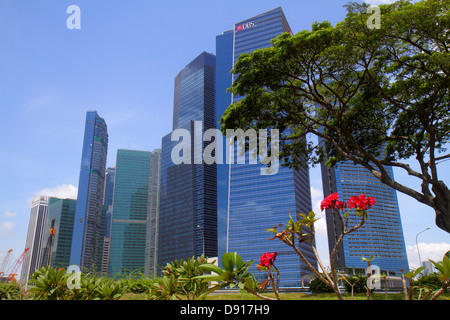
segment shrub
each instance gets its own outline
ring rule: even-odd
[[[357,294],[360,293],[366,293],[366,288],[365,288],[367,280],[367,276],[349,276],[348,278],[347,276],[347,281],[343,281],[344,286],[347,293],[351,293],[352,289],[351,284],[353,284],[353,293]],[[347,283],[348,280],[351,283]]]
[[[334,291],[331,287],[324,283],[321,279],[317,278],[316,278],[311,281],[309,286],[312,293],[333,293]]]

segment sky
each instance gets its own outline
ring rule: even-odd
[[[95,110],[106,120],[109,135],[108,166],[114,166],[117,149],[123,148],[151,151],[161,147],[161,138],[172,130],[172,122],[174,78],[181,69],[203,51],[215,53],[215,36],[233,28],[234,23],[281,6],[294,33],[311,28],[312,22],[328,20],[334,25],[345,17],[344,0],[288,0],[284,1],[264,0],[170,0],[164,1],[140,0],[0,0],[0,108],[2,117],[0,133],[0,262],[9,249],[13,249],[12,264],[24,250],[32,198],[41,195],[76,198],[86,111]],[[450,247],[450,235],[435,226],[433,210],[404,195],[398,193],[403,228],[410,267],[419,267],[416,240],[417,234],[427,228],[418,238],[421,259],[439,260]],[[316,213],[323,197],[320,172],[316,167],[310,171],[312,197]],[[319,216],[317,241],[319,252],[324,262],[329,261],[324,215]],[[73,12],[66,10],[71,4],[80,7],[80,29],[68,29],[66,22]],[[440,165],[441,179],[449,185],[450,161]],[[402,172],[394,171],[398,181],[412,185],[416,184]],[[367,1],[376,5],[390,1]]]

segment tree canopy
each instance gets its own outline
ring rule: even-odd
[[[413,3],[401,0],[394,3],[380,6],[380,28],[368,28],[368,20],[373,15],[367,4],[348,3],[346,19],[334,26],[327,21],[313,23],[311,30],[305,30],[293,35],[285,33],[273,40],[273,46],[241,55],[231,71],[238,76],[230,89],[233,95],[244,97],[228,107],[221,119],[222,130],[238,128],[247,129],[277,128],[280,132],[280,157],[284,165],[296,168],[306,162],[312,165],[324,162],[331,167],[344,160],[349,160],[366,168],[383,183],[435,209],[437,226],[450,233],[450,191],[438,174],[438,163],[450,157],[446,147],[450,137],[449,101],[450,45],[450,19],[449,14],[450,0],[430,0]],[[415,189],[409,185],[401,184],[388,174],[386,166],[401,168],[420,181],[420,188]],[[304,139],[308,133],[319,137],[319,143]],[[407,163],[412,159],[418,164],[413,167]]]

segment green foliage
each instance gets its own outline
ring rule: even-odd
[[[310,283],[309,288],[310,286],[310,291],[315,294],[318,293],[334,293],[334,291],[331,287],[324,283],[321,279],[316,277]]]
[[[128,286],[122,283],[108,278],[104,278],[81,273],[79,281],[79,286],[72,287],[68,286],[70,279],[73,275],[66,272],[65,268],[56,269],[48,267],[43,267],[35,272],[30,278],[30,292],[35,300],[117,300],[127,292]]]
[[[174,300],[181,299],[181,296],[185,296],[189,300],[197,300],[204,292],[208,290],[208,284],[203,282],[199,277],[203,275],[205,271],[200,267],[208,263],[203,254],[201,257],[193,257],[186,260],[180,259],[167,264],[162,269],[163,276],[158,278],[153,279],[149,294],[151,299],[162,300]]]
[[[352,284],[353,286],[353,292],[356,294],[362,293],[366,293],[366,288],[365,288],[367,280],[367,276],[350,276],[345,278],[348,281],[343,281],[344,286],[346,290],[349,294],[352,290]]]
[[[26,296],[23,291],[19,284],[16,282],[0,282],[0,300],[19,300],[26,299]]]
[[[34,294],[34,299],[39,300],[63,300],[68,298],[69,290],[67,286],[67,282],[69,275],[64,269],[60,269],[56,270],[53,268],[43,267],[38,270],[36,270],[30,278],[32,285],[30,289],[30,293]]]
[[[442,283],[440,279],[439,278],[438,274],[434,273],[432,273],[432,274],[424,276],[418,279],[414,282],[415,289],[423,288],[427,288],[432,291],[436,291],[442,287]]]
[[[219,289],[228,287],[231,288],[237,287],[250,293],[257,294],[257,283],[255,277],[248,271],[254,260],[244,262],[241,256],[236,253],[224,253],[222,257],[222,268],[219,267],[213,264],[205,264],[199,267],[205,271],[211,272],[214,274],[209,274],[197,277],[198,279],[202,279],[203,282],[217,282],[217,284],[213,286],[207,291],[203,293],[200,297],[202,299],[206,298],[207,295]]]
[[[444,256],[442,261],[438,263],[432,260],[430,260],[438,271],[439,273],[438,277],[441,282],[445,285],[448,285],[450,281],[450,261],[449,257],[450,251],[448,251]]]

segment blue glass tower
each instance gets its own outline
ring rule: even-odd
[[[48,217],[45,229],[45,246],[43,252],[43,258],[44,266],[49,265],[54,268],[68,268],[70,259],[72,238],[76,205],[76,200],[70,199],[62,199],[51,197],[49,197],[48,213]],[[54,228],[53,239],[49,240],[51,228]]]
[[[117,153],[112,216],[110,235],[108,274],[112,276],[125,271],[144,271],[144,266],[146,253],[147,227],[147,213],[149,189],[149,176],[151,152],[145,151],[118,149]]]
[[[324,196],[337,192],[340,200],[348,200],[351,196],[363,194],[375,197],[376,203],[368,212],[368,220],[360,229],[346,236],[336,255],[336,266],[341,269],[345,269],[350,272],[361,273],[367,266],[366,261],[361,261],[361,257],[375,257],[371,264],[377,266],[383,271],[399,275],[401,270],[409,270],[396,191],[378,180],[365,168],[350,161],[343,161],[334,168],[329,168],[323,164],[321,165]],[[336,216],[326,209],[326,221],[330,254],[340,233],[340,223]],[[385,167],[386,171],[393,177],[392,167]]]
[[[70,264],[77,265],[90,270],[101,265],[101,261],[103,246],[103,232],[104,228],[103,209],[103,197],[107,156],[108,139],[107,126],[104,120],[98,115],[96,111],[88,111],[86,115],[85,131],[84,135],[77,201],[76,206],[71,249]]]
[[[216,66],[215,111],[215,120],[217,128],[220,128],[220,118],[232,102],[232,94],[226,90],[232,85],[232,75],[230,72],[233,66],[233,56],[234,30],[224,31],[221,35],[216,36]],[[217,164],[217,213],[218,221],[217,225],[218,231],[218,244],[219,260],[221,260],[223,253],[227,251],[227,221],[228,203],[229,165],[225,163],[221,164]],[[226,155],[226,145],[224,142],[223,147],[223,154]],[[225,142],[225,135],[221,137]]]
[[[295,170],[280,167],[277,173],[273,175],[261,175],[261,164],[233,164],[229,165],[218,165],[218,187],[219,259],[224,252],[237,252],[246,260],[256,260],[253,273],[265,277],[255,269],[260,257],[265,252],[278,252],[276,264],[282,275],[280,287],[296,287],[301,285],[302,278],[307,280],[306,276],[312,273],[293,250],[279,241],[269,240],[271,234],[264,230],[280,223],[286,223],[289,219],[289,209],[292,214],[299,213],[308,213],[311,209],[311,201],[309,177],[308,169]],[[216,120],[219,119],[230,103],[236,102],[241,97],[231,97],[223,90],[232,85],[233,78],[230,74],[231,67],[242,53],[248,53],[258,49],[272,47],[271,40],[284,32],[292,32],[281,8],[276,8],[269,11],[237,23],[231,32],[225,32],[216,38],[217,54],[217,73],[216,88],[217,92],[216,107]],[[300,248],[313,266],[317,264],[315,257],[310,246],[305,244]]]
[[[161,164],[160,206],[159,221],[158,260],[159,266],[177,259],[204,254],[211,257],[217,255],[216,173],[216,164],[206,164],[200,159],[194,157],[194,151],[186,155],[189,161],[179,164],[174,164],[171,157],[173,149],[180,141],[172,141],[172,132],[162,138]],[[214,122],[215,69],[216,61],[215,55],[203,52],[182,69],[175,78],[174,95],[173,130],[184,128],[191,138],[187,143],[192,151],[199,147],[203,151],[204,144],[193,137],[196,130],[196,123],[202,126],[199,131],[201,140],[204,131],[215,127]]]

